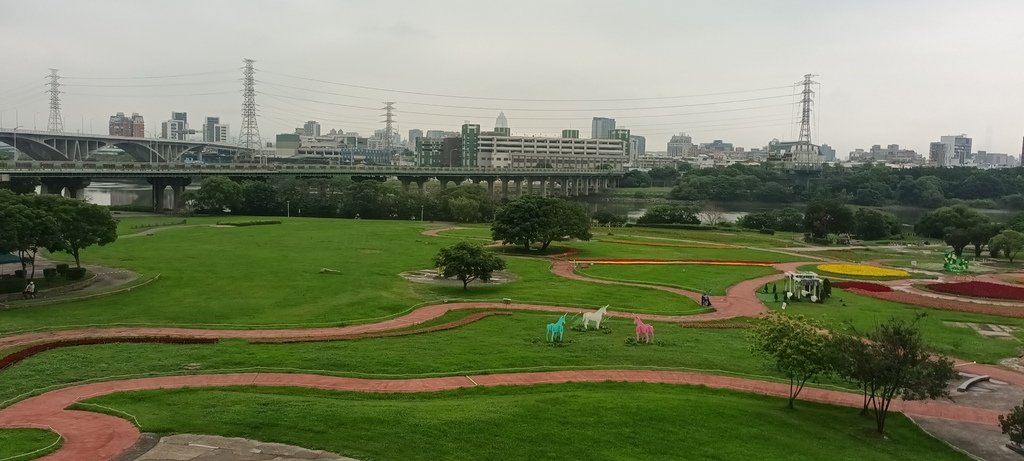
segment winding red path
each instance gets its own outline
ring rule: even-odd
[[[589,370],[483,375],[401,380],[378,380],[331,377],[315,375],[263,373],[196,375],[112,381],[69,387],[26,399],[0,410],[0,427],[32,427],[49,426],[64,436],[63,448],[46,458],[52,460],[88,460],[113,458],[135,443],[139,435],[138,429],[124,419],[91,412],[67,410],[68,406],[85,399],[121,391],[220,386],[289,386],[344,391],[375,392],[427,392],[475,386],[524,385],[553,383],[614,381],[704,385],[710,387],[784,397],[788,395],[788,386],[784,384],[724,376],[685,372],[642,370]],[[582,312],[588,310],[547,305],[489,303],[452,303],[424,306],[400,317],[371,324],[324,328],[265,330],[217,330],[178,328],[97,328],[29,333],[0,338],[0,349],[65,339],[108,338],[151,336],[192,338],[236,338],[254,340],[312,341],[383,332],[411,326],[439,317],[452,310],[475,308],[567,312]],[[741,282],[729,288],[726,296],[711,297],[715,312],[689,316],[638,314],[623,312],[608,312],[612,317],[629,317],[637,315],[646,320],[683,323],[727,319],[744,316],[755,317],[767,310],[756,296],[756,289],[779,278],[778,273]],[[997,423],[997,411],[932,401],[928,402],[894,402],[893,409],[907,414],[992,425]],[[698,301],[700,294],[677,288],[589,278],[575,273],[571,260],[553,259],[551,271],[559,276],[594,283],[644,287],[674,293]],[[801,393],[801,399],[830,404],[859,407],[862,399],[857,394],[810,388]],[[1008,382],[1024,384],[1024,375],[1001,368],[974,364],[962,364],[960,370],[986,374]],[[794,270],[808,262],[773,264],[778,271]],[[425,235],[434,235],[446,229],[425,230]]]
[[[66,388],[24,400],[0,411],[0,427],[50,426],[64,436],[64,443],[60,450],[44,459],[74,461],[111,459],[133,445],[139,437],[139,430],[125,419],[87,411],[67,410],[69,406],[86,399],[116,392],[151,389],[167,389],[187,387],[249,386],[287,386],[342,391],[373,392],[431,392],[477,386],[529,385],[574,382],[596,382],[611,381],[703,385],[709,387],[783,397],[788,396],[788,385],[747,379],[685,372],[618,370],[593,370],[482,375],[401,380],[379,380],[332,377],[302,374],[255,373],[148,378],[97,383]],[[990,425],[997,424],[998,411],[960,406],[942,402],[893,402],[893,409],[907,414]],[[861,404],[861,397],[855,394],[810,388],[803,391],[800,399],[858,408]]]

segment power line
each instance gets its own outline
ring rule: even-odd
[[[195,82],[160,83],[148,84],[66,84],[62,86],[75,87],[109,88],[147,87],[187,86],[196,85],[222,84],[225,83],[237,84],[237,80],[216,80],[218,81]]]
[[[237,71],[237,69],[227,69],[223,70],[194,73],[156,76],[140,76],[118,77],[83,77],[75,76],[61,77],[65,79],[82,80],[134,80],[151,79],[174,78],[178,78],[222,74],[233,73]]]
[[[547,99],[525,98],[506,98],[479,96],[453,95],[449,94],[420,92],[359,85],[297,76],[260,69],[264,73],[302,80],[348,87],[378,91],[436,97],[501,101],[544,102],[614,102],[689,98],[758,92],[786,88],[791,88],[791,85],[744,90],[675,96],[627,98],[581,99]]]

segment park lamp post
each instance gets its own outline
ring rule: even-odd
[[[14,160],[16,163],[19,159],[19,155],[20,151],[18,150],[17,143],[17,130],[23,126],[18,125],[12,130],[13,132],[13,138],[14,146],[12,146],[14,149]]]

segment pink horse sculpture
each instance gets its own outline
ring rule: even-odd
[[[641,336],[644,337],[646,343],[652,343],[654,336],[654,329],[652,325],[644,323],[638,316],[634,316],[634,322],[636,326],[635,330],[636,334],[636,341],[640,343]]]

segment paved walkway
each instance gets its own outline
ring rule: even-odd
[[[233,438],[207,435],[180,434],[160,438],[154,447],[140,456],[129,458],[135,461],[313,461],[356,461],[354,459],[319,450],[310,450],[295,446],[276,443],[267,443],[241,438]]]
[[[740,378],[687,372],[623,370],[591,370],[483,375],[397,380],[357,379],[303,374],[254,373],[202,375],[133,379],[82,385],[53,391],[21,401],[0,411],[0,427],[29,427],[50,426],[65,437],[62,449],[45,458],[52,461],[65,460],[72,461],[110,459],[130,448],[140,436],[139,430],[125,419],[92,412],[65,409],[78,401],[118,392],[152,389],[170,389],[188,387],[257,386],[286,386],[340,391],[396,393],[401,392],[432,392],[478,386],[534,385],[573,382],[632,382],[699,385],[716,388],[780,397],[788,396],[788,385]],[[962,406],[939,401],[916,402],[893,402],[892,409],[909,415],[988,425],[997,425],[998,411]],[[800,396],[804,400],[858,408],[862,405],[861,395],[807,387]]]

